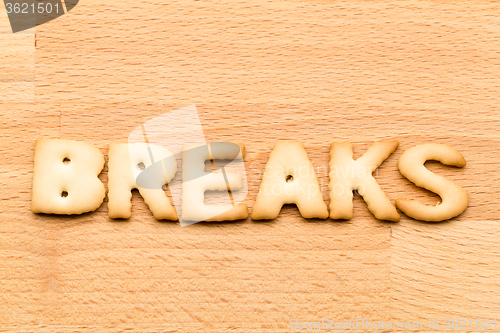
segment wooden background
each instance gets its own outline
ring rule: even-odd
[[[82,0],[74,10],[56,20],[26,32],[11,34],[4,8],[0,6],[0,146],[0,332],[291,332],[290,320],[306,321],[363,319],[396,323],[422,321],[427,330],[427,319],[497,319],[500,331],[499,143],[500,135],[500,10],[496,2],[403,1],[385,2],[307,0],[257,1],[113,1]],[[109,142],[126,141],[131,130],[157,115],[195,103],[208,140],[244,142],[247,149],[246,165],[251,189],[246,201],[252,207],[263,169],[275,141],[282,139],[302,140],[320,178],[324,199],[328,203],[327,172],[329,144],[333,141],[352,141],[358,157],[375,140],[399,139],[400,147],[381,167],[376,178],[390,199],[409,197],[436,204],[438,198],[403,179],[397,170],[397,160],[405,149],[423,142],[446,143],[458,149],[469,163],[463,170],[429,162],[429,168],[468,190],[471,205],[460,217],[438,224],[421,223],[404,216],[398,224],[375,220],[360,197],[355,197],[355,217],[350,221],[304,220],[293,205],[284,207],[278,219],[269,222],[203,223],[188,227],[154,220],[139,195],[134,192],[132,217],[128,222],[109,220],[105,202],[97,212],[71,217],[35,215],[30,212],[34,141],[38,137],[73,139],[93,143],[106,155]],[[107,184],[107,168],[100,177]]]

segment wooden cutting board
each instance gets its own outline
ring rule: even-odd
[[[495,2],[402,1],[395,3],[384,2],[307,0],[301,1],[116,1],[82,0],[70,13],[27,32],[11,34],[3,6],[0,11],[0,114],[2,126],[0,184],[0,332],[293,332],[293,322],[329,320],[342,323],[357,320],[407,325],[406,331],[429,330],[428,320],[438,321],[440,330],[446,330],[446,320],[467,319],[467,328],[478,319],[498,320],[496,331],[500,329],[500,220],[499,130],[500,126],[500,10]],[[355,216],[351,221],[304,220],[293,205],[284,207],[278,219],[266,222],[203,223],[181,228],[177,222],[156,222],[137,192],[133,197],[133,217],[127,221],[109,220],[106,201],[95,213],[68,217],[33,215],[30,210],[34,141],[37,137],[72,139],[95,144],[106,155],[109,142],[124,142],[133,129],[160,114],[195,103],[207,140],[243,142],[247,149],[246,164],[250,191],[246,201],[252,207],[270,151],[278,139],[302,141],[318,173],[324,198],[328,204],[328,150],[332,141],[354,142],[356,158],[374,141],[398,139],[401,145],[379,169],[376,179],[391,200],[408,196],[435,205],[439,198],[404,179],[397,170],[397,160],[405,150],[419,143],[436,142],[453,146],[463,154],[468,164],[463,170],[429,162],[428,168],[466,188],[471,199],[468,209],[458,218],[435,224],[418,222],[403,215],[397,224],[375,220],[360,197],[354,199]],[[107,167],[99,178],[107,185]],[[485,331],[483,322],[472,330]]]

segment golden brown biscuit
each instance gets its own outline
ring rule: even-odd
[[[309,159],[302,143],[298,142],[277,142],[275,145],[267,163],[258,195],[252,211],[251,217],[255,220],[268,219],[273,219],[278,216],[283,205],[292,203],[296,204],[301,214],[304,218],[320,218],[324,219],[328,218],[328,209],[324,202],[316,174],[313,165]]]
[[[141,195],[156,219],[178,220],[178,216],[175,209],[171,204],[162,187],[174,178],[177,168],[177,163],[172,153],[161,147],[144,143],[111,143],[109,147],[108,178],[108,186],[109,190],[108,197],[108,216],[111,218],[123,218],[127,219],[131,217],[131,207],[132,189],[137,189]],[[142,186],[137,185],[138,176],[143,172],[148,172],[147,168],[152,166],[155,160],[159,168],[159,173],[150,173],[146,175],[148,177]]]
[[[87,143],[71,140],[49,139],[40,138],[36,140],[34,166],[32,205],[31,209],[33,213],[64,214],[80,214],[97,209],[101,204],[105,196],[105,189],[98,177],[104,166],[104,156],[98,148]]]
[[[244,145],[226,142],[213,142],[206,145],[184,145],[182,155],[183,186],[182,195],[182,219],[185,221],[226,221],[244,219],[248,217],[248,208],[246,204],[242,203],[231,205],[206,205],[204,202],[204,195],[205,191],[236,191],[242,189],[242,176],[239,174],[226,172],[216,173],[205,173],[205,160],[225,159],[232,160],[243,160],[245,152]]]
[[[458,151],[451,147],[443,144],[423,144],[411,148],[405,151],[399,159],[398,166],[401,174],[418,186],[438,194],[441,198],[442,202],[435,206],[425,205],[415,200],[404,199],[400,198],[396,199],[396,206],[407,215],[415,219],[434,222],[446,220],[461,214],[468,207],[468,196],[466,191],[454,183],[429,171],[423,164],[428,160],[435,160],[447,165],[462,167],[466,165],[465,159]]]
[[[381,220],[398,221],[400,217],[395,208],[379,186],[372,174],[383,161],[388,158],[390,154],[395,151],[399,144],[397,141],[377,142],[372,145],[363,156],[356,160],[353,160],[352,143],[332,143],[330,153],[330,217],[333,219],[351,219],[353,216],[353,190],[356,190],[363,198],[367,204],[368,208],[376,218]]]

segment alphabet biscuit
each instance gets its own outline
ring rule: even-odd
[[[159,146],[143,143],[111,143],[109,147],[108,178],[109,178],[108,185],[109,189],[108,198],[108,216],[111,218],[123,218],[127,219],[131,217],[131,190],[136,187],[156,219],[178,220],[178,216],[175,209],[161,187],[172,180],[176,173],[177,169],[177,163],[175,158],[171,152]]]
[[[435,206],[425,205],[415,200],[404,199],[400,198],[396,199],[396,206],[407,215],[415,219],[436,222],[446,220],[461,214],[468,207],[468,196],[466,191],[454,183],[429,171],[423,164],[428,160],[435,160],[447,165],[462,167],[466,165],[465,159],[458,151],[453,148],[443,144],[431,144],[419,145],[406,150],[399,159],[398,167],[402,175],[417,185],[438,194],[441,198],[442,202]]]
[[[296,204],[301,214],[304,218],[319,218],[324,219],[328,218],[328,210],[326,204],[324,203],[322,195],[314,168],[301,142],[277,142],[272,151],[265,169],[259,192],[252,210],[251,218],[256,220],[267,219],[273,219],[278,216],[283,205],[292,203]]]
[[[351,219],[353,215],[353,190],[357,190],[367,204],[369,209],[377,219],[393,221],[399,221],[400,217],[395,208],[379,186],[372,174],[376,169],[400,144],[396,141],[391,141],[387,142],[377,142],[372,145],[363,156],[356,160],[353,160],[353,152],[351,143],[332,143],[330,153],[330,217],[333,219]]]
[[[222,159],[233,160],[237,159],[243,160],[245,152],[244,145],[227,142],[212,142],[207,144],[191,145],[186,145],[183,147],[182,158],[183,162],[182,169],[183,188],[182,195],[182,219],[186,221],[220,221],[244,219],[248,217],[248,208],[246,204],[242,203],[231,205],[206,205],[204,202],[204,191],[233,191],[240,190],[242,186],[242,176],[239,174],[226,172],[222,167],[222,172],[218,173],[206,173],[204,170],[206,160]]]
[[[104,156],[97,147],[84,142],[68,140],[40,138],[36,140],[35,150],[33,184],[32,201],[32,213],[63,214],[80,214],[93,211],[101,205],[105,196],[105,189],[98,177],[104,166]]]

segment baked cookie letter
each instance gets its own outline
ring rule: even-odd
[[[440,144],[423,144],[411,148],[405,151],[400,158],[398,163],[398,167],[402,175],[417,185],[438,194],[441,198],[442,202],[435,206],[425,205],[415,200],[411,200],[398,198],[396,202],[397,207],[407,215],[415,219],[434,222],[446,220],[461,214],[468,207],[468,196],[466,191],[454,183],[429,171],[423,164],[428,160],[435,160],[447,165],[463,167],[467,164],[464,157],[455,149],[446,145]]]
[[[309,159],[302,143],[298,142],[277,142],[273,150],[270,155],[263,177],[258,195],[252,211],[251,218],[255,220],[268,219],[275,219],[279,214],[283,204],[295,203],[304,218],[320,218],[324,219],[328,218],[328,209],[324,202],[316,174],[313,165]]]
[[[123,218],[127,219],[131,217],[131,201],[132,195],[131,190],[136,188],[141,195],[156,219],[178,220],[177,212],[161,187],[173,179],[177,170],[177,163],[173,154],[165,148],[155,145],[143,143],[111,143],[109,146],[108,179],[109,177],[108,185],[109,189],[108,198],[108,216],[111,218]]]
[[[391,153],[395,151],[399,144],[396,140],[387,142],[377,142],[372,145],[363,156],[356,160],[353,160],[352,143],[332,143],[330,153],[330,170],[329,174],[330,178],[330,217],[333,219],[351,219],[353,216],[353,190],[356,190],[363,198],[367,204],[370,211],[377,219],[393,221],[399,221],[400,217],[395,208],[379,186],[372,174],[383,161],[388,158]]]
[[[231,191],[240,190],[242,186],[242,175],[234,173],[226,173],[222,167],[222,173],[208,173],[204,172],[206,160],[224,159],[229,160],[242,160],[244,157],[244,145],[226,142],[213,142],[205,145],[186,145],[183,147],[182,158],[183,183],[182,194],[182,219],[186,221],[220,221],[244,219],[248,217],[248,208],[246,204],[242,203],[234,205],[206,205],[204,202],[204,191]]]
[[[98,177],[105,163],[104,156],[98,148],[87,143],[71,140],[49,139],[38,138],[36,142],[35,148],[32,205],[31,209],[33,213],[62,214],[80,214],[97,209],[101,204],[105,196],[105,189]]]

